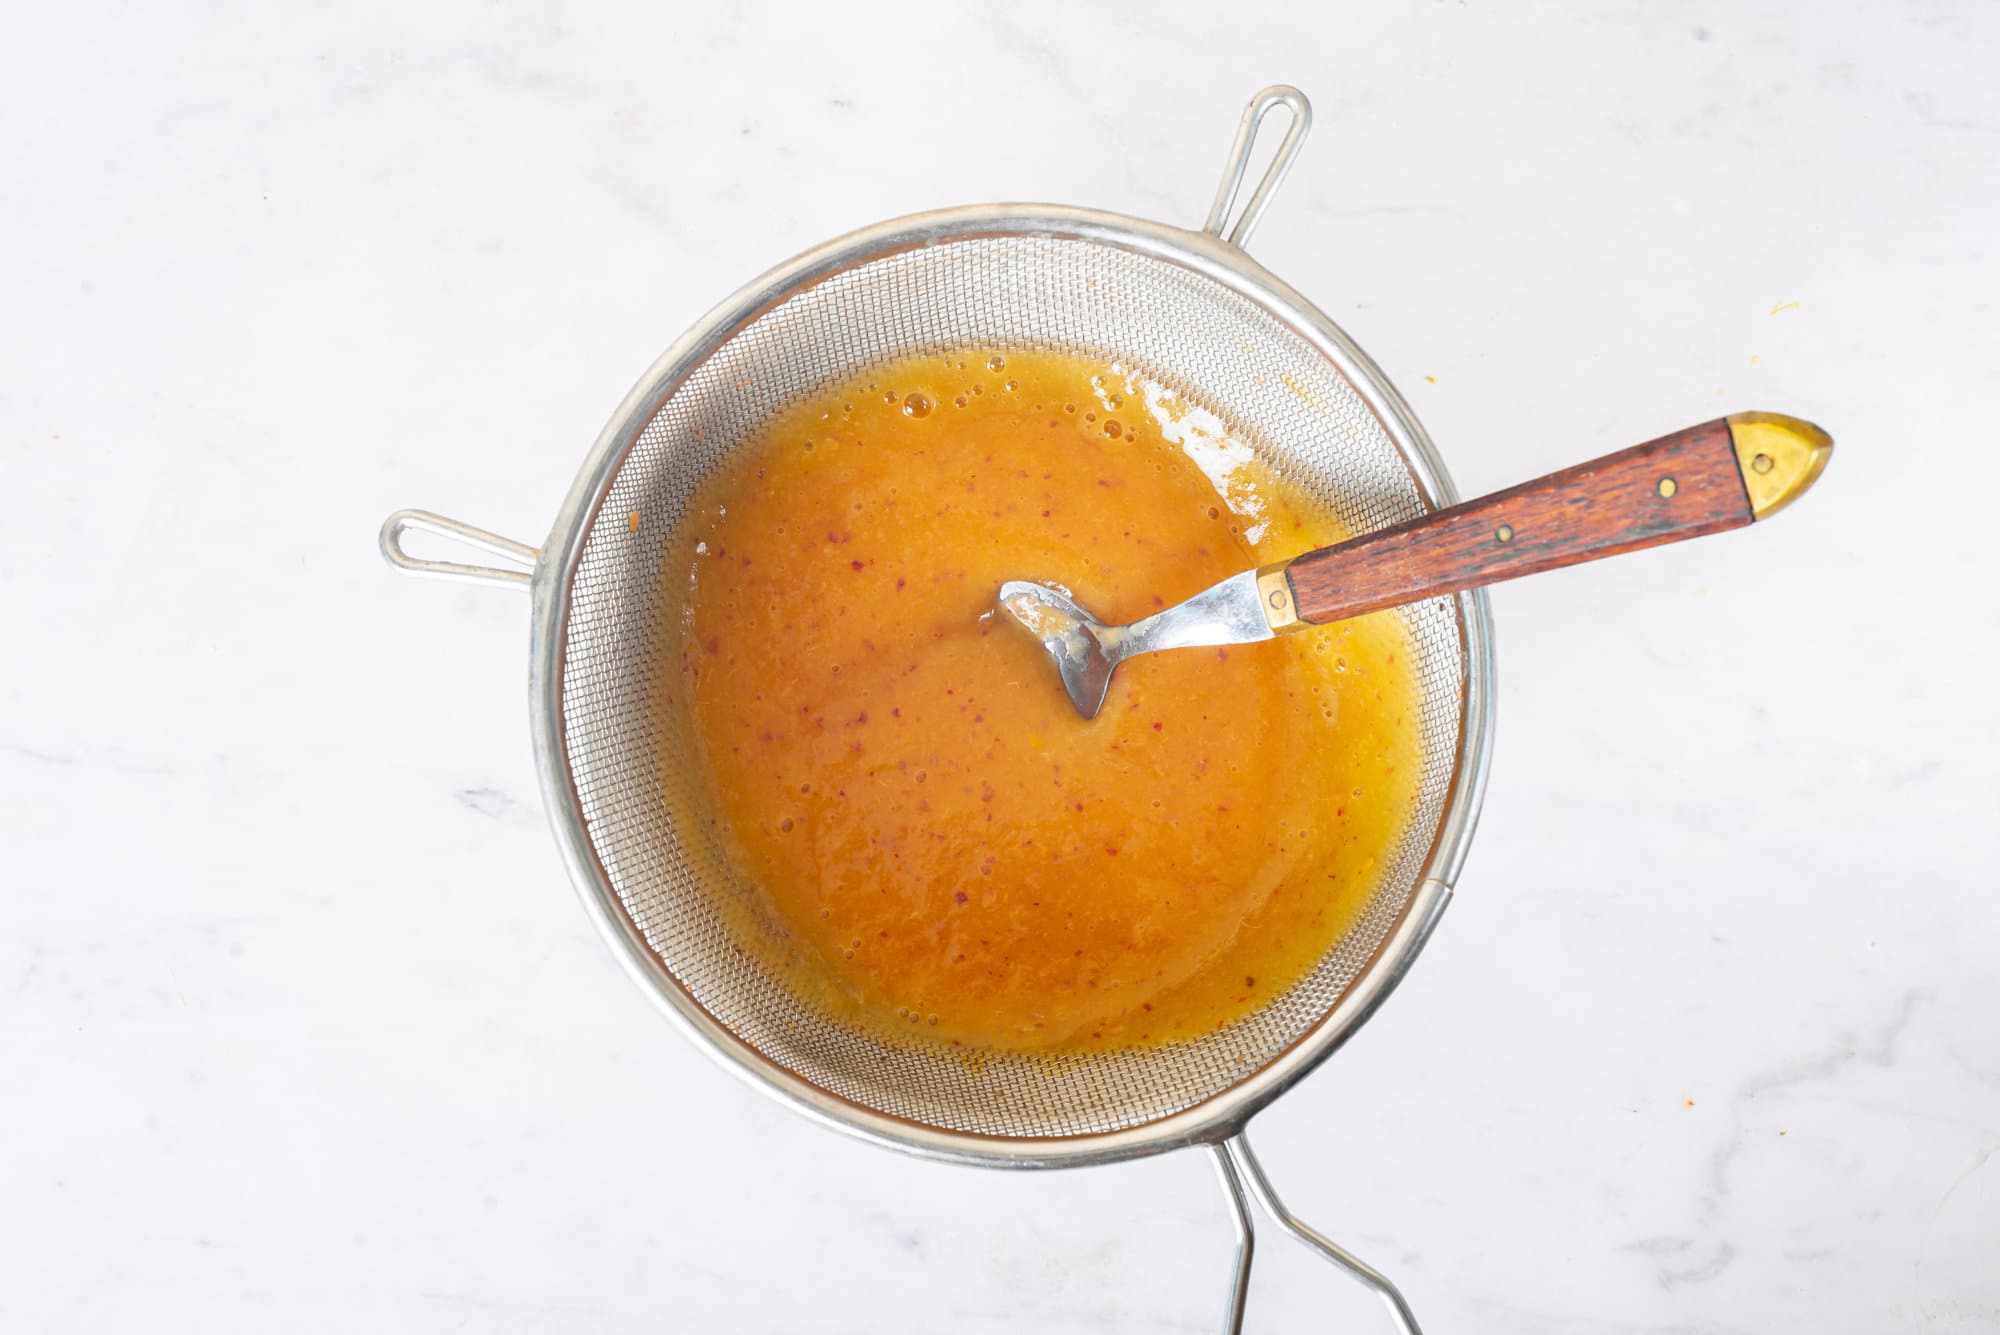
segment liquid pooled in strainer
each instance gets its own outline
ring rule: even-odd
[[[1412,811],[1422,766],[1408,629],[1393,611],[1256,645],[1155,654],[1124,665],[1099,719],[1078,718],[1037,646],[988,616],[1003,579],[1056,582],[1108,624],[1137,620],[1246,568],[1341,539],[1338,524],[1262,466],[1214,420],[1121,370],[1048,353],[968,351],[901,362],[831,388],[781,415],[703,486],[669,556],[667,624],[682,635],[656,696],[692,738],[724,849],[787,943],[788,962],[860,1008],[944,1040],[1009,1049],[1146,1045],[1207,1033],[1263,1004],[1311,968],[1353,921]]]

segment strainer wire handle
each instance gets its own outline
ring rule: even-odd
[[[403,509],[389,516],[381,528],[379,541],[382,554],[390,564],[407,573],[423,577],[479,583],[528,586],[539,556],[535,548],[447,517],[419,509]],[[403,534],[411,529],[453,539],[518,564],[523,569],[516,569],[413,558],[403,549]]]
[[[1241,1335],[1254,1250],[1254,1228],[1249,1206],[1251,1200],[1282,1229],[1372,1290],[1385,1304],[1400,1335],[1422,1335],[1414,1315],[1400,1291],[1385,1276],[1292,1214],[1277,1196],[1242,1131],[1226,1140],[1209,1147],[1232,1208],[1237,1238],[1236,1256],[1224,1335]]]
[[[1228,215],[1246,173],[1252,148],[1263,120],[1275,107],[1284,106],[1291,112],[1291,122],[1274,157],[1225,239],[1239,248],[1244,247],[1276,191],[1296,159],[1311,124],[1311,104],[1301,91],[1288,85],[1274,85],[1259,92],[1246,107],[1217,192],[1203,230],[1212,235],[1223,238]]]

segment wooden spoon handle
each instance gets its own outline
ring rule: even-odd
[[[1809,423],[1775,414],[1745,413],[1705,423],[1337,546],[1310,552],[1260,572],[1260,585],[1274,629],[1331,622],[1398,605],[1742,526],[1773,513],[1808,488],[1823,469],[1833,444],[1825,432]]]

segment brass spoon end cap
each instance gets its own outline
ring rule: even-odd
[[[1783,414],[1760,412],[1733,413],[1726,419],[1755,521],[1766,519],[1803,494],[1824,471],[1834,445],[1831,436],[1815,424]]]

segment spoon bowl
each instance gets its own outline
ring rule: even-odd
[[[1094,718],[1100,710],[1116,667],[1130,657],[1166,649],[1240,644],[1273,638],[1275,631],[1260,602],[1259,572],[1253,570],[1232,576],[1176,606],[1127,626],[1107,626],[1076,603],[1065,591],[1029,581],[1007,581],[999,589],[995,608],[1007,620],[1037,640],[1048,654],[1073,705],[1085,719]]]

